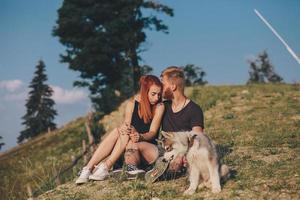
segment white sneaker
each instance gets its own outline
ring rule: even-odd
[[[89,176],[89,179],[92,180],[100,181],[105,179],[109,174],[107,167],[105,164],[106,163],[100,163],[99,165],[95,167],[96,169],[94,173]]]
[[[90,168],[89,170],[87,167],[84,167],[81,171],[79,177],[76,181],[76,182],[74,183],[79,184],[85,183],[89,181],[89,177],[91,174]]]

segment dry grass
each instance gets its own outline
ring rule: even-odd
[[[93,182],[80,186],[76,186],[73,181],[69,182],[51,190],[41,195],[38,199],[140,199],[150,199],[154,198],[165,199],[300,199],[300,162],[299,158],[300,148],[300,85],[285,85],[221,86],[211,86],[188,88],[189,96],[200,105],[205,112],[205,121],[206,131],[210,136],[216,142],[223,157],[222,161],[232,168],[232,178],[223,185],[223,191],[219,194],[212,194],[208,189],[202,189],[190,198],[182,196],[183,191],[187,188],[188,183],[185,177],[171,181],[163,181],[148,185],[143,181],[127,181],[121,182],[111,179],[100,182]],[[10,156],[6,155],[4,162],[0,159],[1,177],[5,171],[5,180],[11,187],[3,190],[4,186],[1,180],[1,196],[3,191],[6,199],[24,199],[24,192],[22,197],[15,192],[23,189],[22,185],[17,185],[13,182],[16,173],[21,173],[25,183],[26,176],[33,176],[32,169],[37,169],[39,165],[44,166],[60,166],[59,160],[63,160],[76,150],[74,141],[74,149],[70,146],[71,142],[62,143],[58,151],[57,141],[73,141],[75,137],[80,137],[73,132],[80,132],[82,124],[78,123],[72,130],[65,129],[68,134],[60,133],[66,137],[62,140],[59,134],[49,141],[51,137],[43,142],[32,145],[30,150],[28,145],[26,150],[19,149]],[[10,168],[19,162],[26,163],[23,159],[30,158],[26,165],[22,165],[17,168]],[[115,122],[113,116],[104,118],[106,123]],[[123,112],[119,110],[115,115],[120,120]],[[40,154],[30,155],[34,152],[40,152]],[[107,129],[114,126],[106,125]],[[56,141],[56,145],[51,144]]]

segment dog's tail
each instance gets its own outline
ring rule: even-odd
[[[230,170],[228,166],[224,164],[222,164],[220,168],[220,173],[222,182],[223,182],[227,181],[230,177]]]

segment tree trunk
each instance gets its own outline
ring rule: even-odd
[[[138,58],[137,54],[136,49],[131,49],[130,52],[130,57],[133,70],[133,87],[135,94],[138,91],[139,87],[139,80],[141,75],[141,71],[140,67],[138,63]]]

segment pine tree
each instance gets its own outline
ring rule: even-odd
[[[188,64],[183,67],[182,68],[184,72],[186,81],[185,82],[186,86],[199,85],[203,85],[207,84],[207,81],[204,80],[204,76],[206,76],[206,72],[202,70],[203,69],[193,64]]]
[[[142,67],[141,65],[140,72],[141,70],[141,75],[148,75],[152,73],[153,72],[153,68],[151,66],[147,65],[143,65]]]
[[[278,83],[283,81],[283,78],[276,73],[275,72],[274,67],[271,63],[268,55],[266,51],[263,51],[263,52],[259,54],[255,60],[252,60],[248,61],[250,65],[250,69],[249,73],[250,77],[248,81],[247,80],[247,84],[256,83],[264,83],[269,82],[274,83]]]
[[[261,70],[264,75],[268,81],[269,82],[273,83],[282,82],[283,78],[281,77],[276,73],[275,72],[274,68],[269,59],[269,57],[266,51],[265,51],[258,56],[261,63]]]
[[[27,112],[22,118],[24,121],[21,123],[26,127],[20,134],[18,138],[18,143],[22,142],[23,140],[31,138],[37,136],[38,134],[45,133],[48,129],[52,130],[56,129],[56,124],[53,122],[55,117],[58,114],[54,108],[55,102],[51,98],[53,91],[45,82],[47,81],[47,76],[45,73],[45,64],[41,59],[36,67],[36,70],[34,74],[34,77],[31,82],[29,87],[31,90],[29,93],[29,98],[27,99],[26,106]]]
[[[69,68],[80,73],[80,79],[73,83],[75,86],[86,87],[90,90],[90,97],[95,109],[100,112],[108,113],[112,111],[118,103],[132,95],[138,88],[138,81],[143,72],[139,62],[141,60],[140,55],[145,49],[141,46],[146,40],[146,30],[153,30],[168,33],[168,28],[158,16],[157,14],[165,14],[169,16],[173,16],[173,10],[157,1],[139,0],[64,0],[61,7],[58,11],[58,18],[55,26],[53,30],[53,35],[59,37],[59,41],[66,47],[66,51],[61,55],[61,61],[68,64]]]

